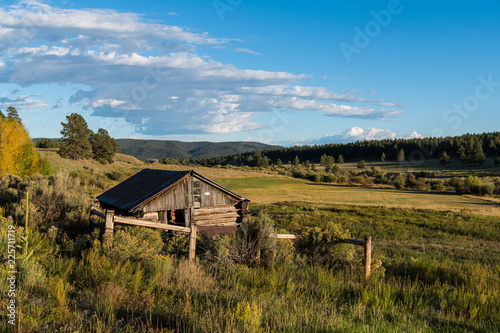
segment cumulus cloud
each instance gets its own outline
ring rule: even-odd
[[[271,112],[277,109],[291,111],[312,111],[335,117],[354,117],[382,119],[396,116],[401,113],[396,104],[384,101],[373,101],[362,98],[354,91],[337,93],[323,87],[305,87],[300,82],[309,75],[259,70],[240,69],[231,64],[221,63],[199,53],[206,48],[227,48],[238,40],[214,37],[206,33],[194,33],[185,28],[146,21],[142,15],[111,10],[57,8],[37,2],[25,2],[0,9],[0,82],[25,86],[50,83],[80,85],[88,88],[78,90],[71,96],[65,96],[69,102],[91,111],[93,116],[123,119],[139,133],[154,135],[197,133],[229,133],[254,130],[262,127],[253,119],[256,112]],[[235,48],[234,52],[259,53],[248,49]],[[29,108],[36,104],[32,99]]]
[[[323,137],[317,140],[310,141],[309,143],[316,144],[341,143],[346,143],[360,141],[367,141],[376,140],[391,139],[402,138],[407,139],[418,138],[422,138],[423,136],[414,131],[408,136],[403,136],[399,135],[393,131],[387,129],[373,128],[368,128],[352,127],[339,134],[329,135]]]

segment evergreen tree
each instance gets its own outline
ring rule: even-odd
[[[90,139],[91,147],[92,145],[93,158],[100,162],[104,164],[107,163],[113,163],[113,159],[115,154],[117,150],[117,145],[114,139],[110,137],[107,131],[101,128],[97,133],[91,135]]]
[[[357,168],[362,169],[364,169],[366,166],[366,164],[365,160],[361,160],[357,162]]]
[[[483,164],[486,158],[486,156],[483,152],[483,147],[482,149],[483,144],[481,140],[477,139],[474,144],[473,149],[471,153],[471,160],[474,165],[478,164],[481,165]]]
[[[21,122],[21,117],[20,119],[17,109],[14,107],[10,106],[6,109],[7,113],[7,118],[13,120],[17,120],[15,121]]]
[[[495,166],[496,165],[500,165],[500,157],[497,156],[494,161]]]
[[[296,167],[298,167],[300,163],[300,160],[298,156],[296,155],[294,159],[293,165]]]
[[[397,160],[400,164],[401,163],[405,160],[405,153],[403,149],[402,149],[398,152],[397,156]]]
[[[282,167],[282,163],[281,159],[278,158],[277,163],[277,167],[280,168]]]
[[[0,111],[0,120],[3,119],[5,119],[6,118],[4,114],[3,114],[1,110]]]
[[[380,160],[383,162],[387,161],[386,160],[386,156],[384,152],[381,154],[381,156]]]
[[[450,158],[445,150],[440,156],[439,159],[440,163],[444,166],[450,162]]]
[[[338,158],[338,164],[343,164],[344,163],[344,159],[342,155],[339,155]]]
[[[57,148],[59,147],[58,143],[53,140],[45,138],[43,138],[39,140],[36,145],[37,148]]]
[[[61,131],[62,137],[59,154],[63,157],[75,160],[78,159],[87,159],[92,157],[92,146],[88,139],[92,135],[92,131],[88,129],[88,125],[82,116],[76,113],[66,116],[68,122],[60,124],[64,127]]]
[[[466,164],[467,160],[465,149],[463,145],[460,145],[457,150],[457,153],[461,162]]]
[[[311,165],[309,161],[310,160],[306,160],[304,163],[304,167],[307,169],[309,169]]]
[[[329,156],[325,154],[320,158],[320,165],[324,167],[327,172],[332,168],[335,162],[335,160],[333,156]]]

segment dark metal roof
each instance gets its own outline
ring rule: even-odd
[[[189,171],[175,171],[148,169],[143,170],[107,191],[97,197],[100,202],[127,211],[135,211],[143,204],[150,201],[157,196],[166,193],[178,183],[190,175],[195,175],[215,187],[238,200],[248,200],[203,176],[193,170]]]

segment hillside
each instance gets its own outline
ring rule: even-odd
[[[183,159],[184,158],[210,158],[219,156],[239,154],[256,150],[273,149],[282,148],[278,146],[273,146],[255,142],[185,142],[169,140],[148,140],[126,139],[117,139],[118,149],[124,154],[133,156],[141,160],[165,158]]]

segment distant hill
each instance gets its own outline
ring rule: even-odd
[[[189,158],[210,158],[220,156],[232,155],[256,150],[273,149],[282,148],[279,146],[275,146],[254,142],[187,142],[168,140],[149,140],[127,139],[115,139],[118,145],[118,149],[124,154],[133,156],[141,160],[166,158],[166,157],[178,159]]]

